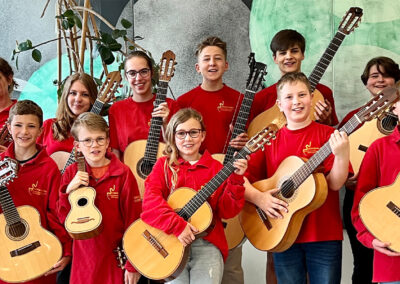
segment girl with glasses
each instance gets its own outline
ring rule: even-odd
[[[189,187],[197,191],[215,176],[222,167],[221,163],[213,159],[207,150],[201,155],[199,151],[200,147],[206,136],[206,133],[202,117],[196,110],[186,108],[178,111],[171,119],[167,126],[165,135],[167,144],[165,152],[166,156],[159,159],[154,166],[152,172],[145,181],[145,190],[141,217],[143,221],[154,227],[162,230],[168,234],[174,234],[184,246],[191,245],[190,252],[190,259],[180,275],[169,283],[221,283],[224,261],[229,253],[221,218],[231,218],[238,214],[243,206],[244,200],[243,174],[247,168],[247,159],[238,159],[234,164],[236,170],[211,196],[207,201],[212,208],[215,225],[204,238],[196,238],[197,229],[178,215],[168,204],[166,200],[171,192],[181,187]]]

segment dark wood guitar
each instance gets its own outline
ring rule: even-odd
[[[96,114],[100,114],[102,110],[104,105],[114,99],[115,99],[114,93],[116,92],[119,87],[122,80],[121,75],[119,71],[113,71],[108,74],[106,78],[99,91],[98,96],[92,107],[90,111]],[[52,154],[51,157],[56,163],[58,167],[62,174],[64,173],[67,167],[75,162],[75,152],[73,151],[70,153],[62,151],[59,151]]]
[[[343,41],[345,37],[353,31],[358,25],[361,20],[363,10],[358,7],[351,7],[344,17],[340,24],[337,32],[308,78],[310,82],[312,92],[313,92],[312,108],[313,110],[318,101],[324,101],[324,98],[320,92],[314,88],[316,87]],[[280,128],[286,124],[286,119],[276,104],[275,105],[257,116],[253,120],[249,126],[248,131],[249,136],[251,136],[266,125],[273,123],[277,125]],[[314,111],[310,111],[310,116],[312,120],[315,120]]]
[[[305,163],[301,158],[295,156],[291,156],[287,158],[282,162],[273,176],[265,180],[259,181],[252,185],[262,192],[276,188],[281,189],[275,196],[289,204],[289,213],[282,212],[283,218],[270,218],[258,207],[248,202],[246,202],[240,216],[242,227],[248,239],[257,249],[276,252],[280,252],[286,250],[293,244],[297,237],[305,217],[311,212],[318,208],[324,203],[328,193],[327,184],[325,178],[322,173],[313,173],[317,168],[332,152],[328,141]],[[364,121],[370,120],[390,106],[399,99],[399,94],[397,88],[386,88],[381,94],[371,100],[343,126],[340,130],[350,134]]]
[[[169,235],[160,230],[153,227],[138,219],[126,231],[123,238],[123,245],[126,255],[129,260],[142,275],[155,280],[165,279],[169,280],[177,277],[186,264],[190,246],[184,247],[175,235]],[[169,197],[167,201],[170,206],[177,211],[177,214],[187,220],[199,230],[198,236],[210,226],[213,216],[211,207],[206,201],[214,192],[229,176],[235,170],[233,163],[235,159],[245,158],[249,154],[263,147],[275,133],[276,129],[269,129],[267,128],[249,140],[245,147],[231,160],[198,192],[189,188],[180,188],[174,191]]]
[[[77,239],[88,239],[97,236],[102,230],[102,215],[98,208],[95,205],[96,190],[94,188],[87,186],[82,186],[68,194],[68,198],[71,208],[65,220],[65,228],[72,238]],[[83,154],[79,152],[77,154],[78,171],[86,172],[85,165],[85,160]]]
[[[50,232],[46,230],[41,226],[39,212],[33,207],[27,205],[16,207],[6,186],[13,179],[17,177],[18,165],[16,161],[6,157],[0,164],[0,202],[3,212],[0,216],[0,257],[1,261],[0,274],[0,279],[6,282],[16,283],[17,282],[23,282],[37,278],[49,271],[55,265],[62,255],[62,246],[58,239]]]
[[[245,131],[245,129],[255,93],[260,89],[264,80],[264,76],[267,74],[266,70],[267,66],[260,62],[255,62],[254,53],[250,53],[248,62],[250,69],[249,77],[247,78],[246,89],[235,124],[232,132],[231,139],[233,139]],[[232,249],[238,246],[244,240],[245,236],[243,231],[241,228],[238,216],[228,219],[223,219],[225,235],[228,243],[228,248]],[[225,154],[212,154],[213,158],[216,159],[225,165],[232,159],[236,149],[230,146],[228,146]]]
[[[128,145],[124,152],[124,163],[129,166],[135,177],[138,184],[139,191],[142,198],[144,193],[144,181],[151,171],[157,159],[162,156],[165,147],[165,143],[159,142],[163,121],[161,117],[152,117],[151,119],[149,132],[147,140],[138,140],[133,142]],[[166,101],[168,86],[169,82],[174,75],[175,55],[171,50],[169,50],[163,53],[160,63],[160,69],[159,80],[155,102],[154,108]]]

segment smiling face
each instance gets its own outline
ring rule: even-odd
[[[152,84],[151,80],[152,76],[151,72],[144,76],[143,76],[138,72],[145,69],[151,69],[146,59],[138,56],[134,56],[127,60],[125,64],[125,74],[126,78],[129,83],[132,90],[133,95],[132,97],[134,101],[147,101],[153,97],[152,92]],[[137,74],[133,77],[127,75],[133,71],[136,71]]]
[[[199,151],[201,144],[205,138],[205,132],[201,131],[197,137],[193,138],[187,133],[184,139],[178,138],[176,134],[175,135],[175,143],[177,148],[179,152],[179,156],[183,158],[184,160],[189,161],[195,161],[199,160],[200,156]],[[176,127],[175,134],[176,133],[182,131],[190,132],[190,130],[201,129],[201,125],[199,121],[193,118],[189,118],[186,122],[180,124]]]
[[[207,46],[199,53],[198,57],[198,61],[195,66],[197,72],[201,74],[203,78],[203,82],[212,83],[222,83],[222,77],[224,73],[228,70],[228,63],[226,60],[224,53],[222,49],[216,46]]]
[[[85,86],[81,81],[77,80],[73,82],[69,91],[67,99],[68,106],[73,114],[78,117],[81,113],[89,111],[91,103],[90,102],[90,97],[89,92]]]
[[[39,119],[36,115],[30,114],[25,115],[14,115],[12,120],[8,126],[8,129],[12,136],[16,150],[16,151],[23,150],[27,152],[32,149],[36,147],[36,141],[42,132],[42,128],[40,126]]]
[[[77,150],[81,152],[84,156],[88,164],[92,167],[100,167],[106,165],[108,160],[105,156],[107,150],[109,145],[109,139],[107,136],[106,132],[98,130],[91,130],[86,127],[80,126],[78,132],[78,140],[80,141],[75,141],[74,144]],[[86,146],[85,143],[92,143],[91,146]],[[98,141],[103,141],[101,146]]]
[[[300,72],[301,70],[301,63],[304,58],[304,55],[300,48],[296,43],[295,45],[291,47],[286,50],[279,50],[275,53],[273,57],[275,64],[277,64],[281,72],[282,76],[287,73],[292,72]]]
[[[370,93],[374,96],[380,92],[382,90],[387,87],[393,87],[395,84],[395,80],[394,78],[387,75],[383,66],[379,66],[379,70],[377,65],[374,65],[370,67],[368,79],[366,85],[366,86]]]

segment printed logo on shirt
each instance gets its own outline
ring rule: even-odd
[[[119,192],[116,192],[115,189],[115,184],[113,187],[109,188],[109,190],[106,195],[107,195],[107,199],[111,200],[112,199],[118,199],[119,197]]]
[[[37,182],[32,184],[32,186],[28,188],[29,194],[32,195],[36,195],[40,196],[41,195],[45,195],[47,194],[47,190],[43,190],[39,188],[38,187],[38,180]]]
[[[222,101],[217,108],[218,112],[231,112],[235,109],[234,108],[233,106],[226,106],[224,105],[224,101]]]
[[[318,147],[312,147],[311,144],[311,140],[309,144],[306,144],[305,148],[303,150],[303,154],[307,156],[310,155],[310,156],[316,153],[320,148]]]

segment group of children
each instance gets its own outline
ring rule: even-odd
[[[352,174],[349,158],[349,144],[347,134],[331,127],[338,124],[332,91],[320,83],[316,87],[326,99],[311,107],[312,95],[307,77],[301,71],[301,64],[305,54],[305,38],[295,30],[284,30],[277,33],[270,43],[274,61],[278,66],[282,76],[278,82],[256,94],[250,114],[250,120],[276,103],[288,122],[276,135],[264,152],[257,152],[244,159],[238,159],[233,163],[236,169],[208,200],[214,215],[214,225],[203,238],[196,238],[197,228],[178,215],[166,202],[169,194],[180,187],[190,187],[198,192],[223,166],[210,155],[223,152],[227,145],[241,149],[249,139],[245,132],[230,141],[230,136],[243,95],[223,83],[223,75],[228,68],[226,43],[217,37],[210,37],[200,43],[196,51],[197,61],[195,68],[202,77],[202,84],[175,100],[168,99],[155,108],[151,79],[154,71],[149,55],[137,50],[125,58],[125,77],[131,88],[131,97],[113,104],[109,110],[109,128],[103,117],[89,112],[97,96],[97,89],[92,78],[85,74],[72,74],[66,81],[55,118],[43,122],[42,110],[33,102],[28,100],[16,102],[8,100],[13,84],[12,70],[6,72],[0,60],[0,114],[8,117],[7,126],[14,140],[1,156],[15,158],[21,165],[17,179],[7,187],[17,206],[29,203],[40,211],[42,226],[54,232],[63,244],[63,257],[46,275],[28,283],[56,283],[55,275],[72,261],[70,283],[119,283],[134,284],[145,280],[128,261],[124,271],[118,267],[114,251],[120,244],[125,229],[139,217],[152,226],[177,237],[184,246],[191,245],[189,261],[181,274],[172,283],[244,283],[241,264],[242,246],[229,251],[220,218],[229,218],[238,214],[246,201],[256,204],[271,218],[278,218],[292,208],[274,195],[279,189],[262,192],[254,188],[251,183],[271,176],[285,158],[292,155],[308,159],[328,140],[333,153],[321,165],[328,184],[328,196],[324,204],[306,217],[295,243],[286,251],[272,254],[278,283],[340,283],[343,234],[338,192]],[[375,251],[373,282],[400,283],[400,275],[397,269],[400,254],[388,250],[389,244],[376,239],[365,229],[358,215],[358,203],[361,197],[372,188],[392,183],[400,169],[393,158],[399,151],[400,136],[397,126],[393,134],[375,142],[367,152],[358,177],[354,178],[355,194],[351,215],[361,243]],[[129,144],[139,139],[147,139],[150,117],[163,117],[163,139],[166,143],[165,156],[159,158],[145,182],[145,193],[142,201],[132,171],[123,163],[123,153]],[[81,186],[90,186],[96,189],[96,205],[103,215],[103,232],[94,237],[86,240],[72,240],[64,229],[63,223],[71,207],[67,195]],[[386,86],[393,86],[400,77],[398,65],[388,58],[381,57],[369,63],[361,78],[373,96]],[[85,159],[87,172],[78,171],[76,163],[69,166],[62,177],[57,166],[49,156],[59,151],[71,152],[73,148],[82,153]],[[360,269],[372,271],[372,260]],[[353,276],[353,283],[365,283],[373,279],[357,280]],[[317,121],[309,119],[313,111]],[[356,246],[358,241],[353,238],[352,245]],[[350,181],[346,192],[351,192]],[[354,248],[355,259],[359,251]],[[347,211],[345,219],[351,214]]]

